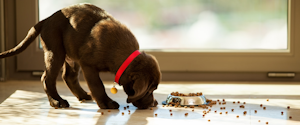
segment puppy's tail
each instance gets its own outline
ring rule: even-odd
[[[24,51],[35,39],[39,34],[43,26],[44,22],[44,20],[38,23],[33,27],[29,30],[27,35],[18,45],[11,49],[3,52],[1,53],[0,54],[0,58],[3,58],[16,55]]]

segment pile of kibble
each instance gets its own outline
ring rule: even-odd
[[[172,92],[171,95],[176,96],[202,96],[203,95],[202,92],[195,93],[191,93],[187,94],[176,92]]]

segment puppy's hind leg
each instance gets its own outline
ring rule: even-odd
[[[62,66],[64,62],[65,56],[65,54],[61,53],[55,53],[51,51],[47,50],[43,50],[45,51],[45,61],[46,69],[43,74],[41,80],[44,86],[44,89],[47,95],[51,106],[53,107],[62,108],[69,107],[69,103],[65,100],[60,97],[57,91],[56,86],[56,80]]]
[[[73,61],[67,57],[63,67],[63,72],[62,77],[64,81],[67,85],[73,94],[77,97],[79,101],[86,100],[92,100],[92,97],[90,95],[89,96],[85,90],[83,90],[79,83],[78,78],[79,73],[80,69],[80,65],[77,63]]]

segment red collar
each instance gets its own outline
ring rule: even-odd
[[[137,50],[133,52],[123,63],[118,70],[115,77],[115,83],[119,83],[117,84],[121,85],[119,82],[119,80],[121,76],[131,62],[140,54],[139,50]]]

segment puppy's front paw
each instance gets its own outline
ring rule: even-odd
[[[116,102],[112,100],[104,102],[101,103],[98,103],[99,107],[102,109],[118,109],[120,105]]]
[[[62,100],[49,99],[50,104],[52,107],[59,108],[66,108],[70,106],[68,102],[68,101],[61,99]]]

